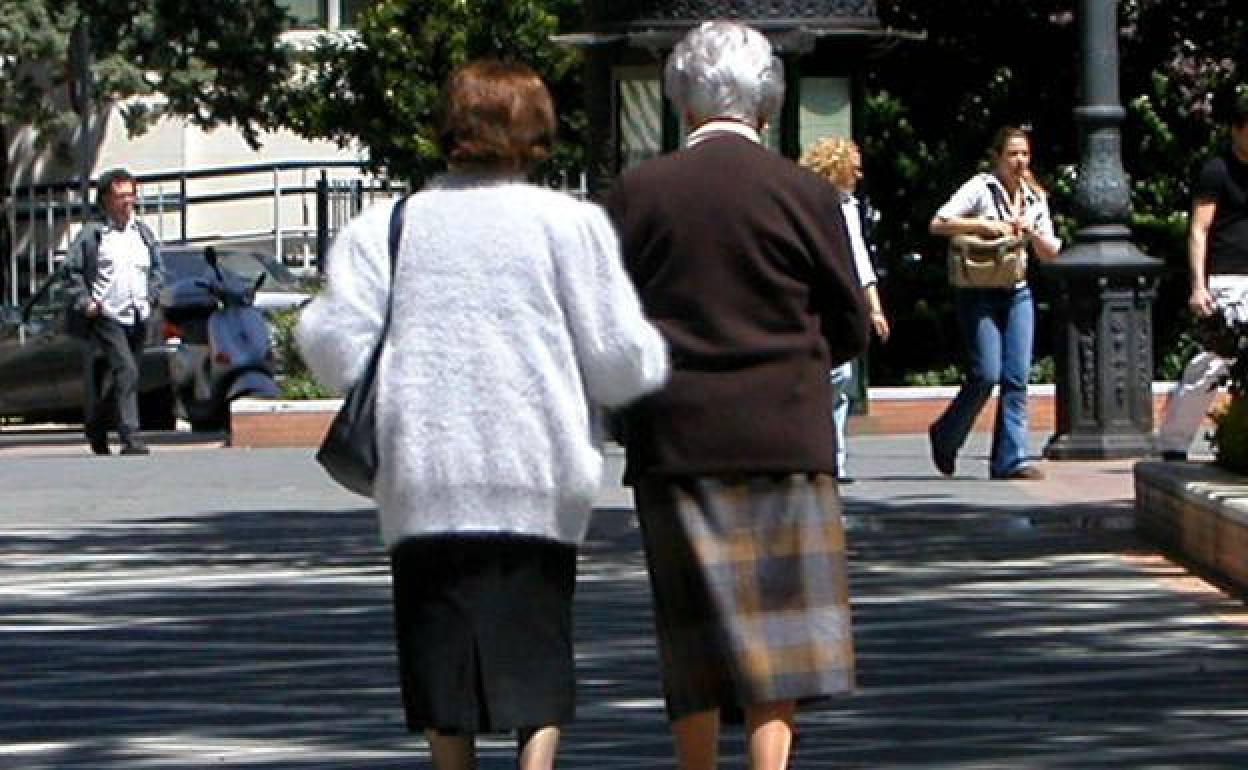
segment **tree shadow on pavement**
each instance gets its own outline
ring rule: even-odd
[[[413,767],[427,758],[423,740],[404,732],[393,652],[388,568],[370,510],[337,512],[275,511],[227,512],[78,528],[0,532],[0,664],[0,766],[85,770],[244,767],[270,770]],[[1248,637],[1216,615],[1217,600],[1186,594],[1173,585],[1184,571],[1156,557],[1121,526],[1099,526],[1126,512],[1107,506],[977,507],[906,500],[852,505],[848,521],[860,694],[803,716],[795,767],[1089,767],[1235,767],[1248,752],[1248,715],[1242,704],[1248,677]],[[560,752],[560,768],[603,770],[673,767],[658,685],[648,589],[637,532],[627,511],[602,511],[582,552],[577,611],[579,707]],[[484,742],[484,770],[510,768],[511,740],[495,735]],[[741,766],[741,744],[735,736],[724,745],[728,766]]]
[[[939,767],[1086,768],[1237,767],[1248,754],[1248,714],[1239,707],[1248,676],[1244,629],[1226,622],[1216,613],[1241,609],[1240,601],[1213,593],[1188,594],[1179,581],[1187,574],[1133,535],[1133,500],[1043,505],[1026,498],[992,505],[918,496],[910,500],[852,501],[848,521],[861,692],[844,709],[811,717],[831,731],[828,742],[806,756],[872,767]]]

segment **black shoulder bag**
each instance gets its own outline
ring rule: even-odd
[[[396,267],[403,224],[403,214],[407,196],[403,196],[393,207],[390,222],[388,243],[391,281],[383,323],[377,342],[359,379],[347,392],[342,407],[332,422],[316,456],[317,460],[337,483],[359,495],[372,497],[379,460],[376,436],[376,421],[377,379],[379,363],[391,321]]]

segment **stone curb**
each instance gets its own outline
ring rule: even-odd
[[[244,448],[318,446],[330,421],[341,405],[341,399],[294,401],[241,399],[232,404],[230,446]],[[956,387],[940,386],[936,387],[882,387],[869,389],[868,414],[850,416],[850,435],[923,434],[930,423],[936,419],[956,393]],[[1036,384],[1029,389],[1029,421],[1031,430],[1052,432],[1055,428],[1054,386]],[[1153,387],[1154,424],[1159,423],[1172,383],[1157,382]],[[972,430],[983,433],[992,432],[996,409],[995,394],[975,423]]]
[[[1166,463],[1146,461],[1134,465],[1136,512],[1136,527],[1141,536],[1171,551],[1193,564],[1227,581],[1240,593],[1248,590],[1248,478],[1221,469],[1209,463]]]

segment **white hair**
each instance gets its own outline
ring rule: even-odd
[[[667,61],[665,69],[665,87],[674,104],[697,123],[716,118],[730,118],[753,124],[770,119],[780,109],[784,92],[783,64],[772,53],[771,45],[761,33],[747,25],[728,21],[709,21],[693,29],[674,48]]]

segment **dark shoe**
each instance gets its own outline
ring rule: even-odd
[[[120,455],[146,455],[150,454],[150,449],[142,442],[136,440],[132,440],[123,444]]]
[[[931,458],[933,463],[942,475],[949,476],[954,475],[956,463],[956,452],[941,449],[937,443],[935,430],[935,426],[933,425],[928,428],[929,445]]]
[[[1188,458],[1188,454],[1186,451],[1178,450],[1165,450],[1161,452],[1161,459],[1166,462],[1187,462]]]
[[[97,455],[110,455],[111,453],[108,441],[107,434],[102,434],[88,433],[87,437],[89,445],[93,453]]]
[[[1005,473],[992,473],[991,478],[995,480],[1041,480],[1045,478],[1044,472],[1034,466],[1026,465],[1021,465],[1014,469]]]

